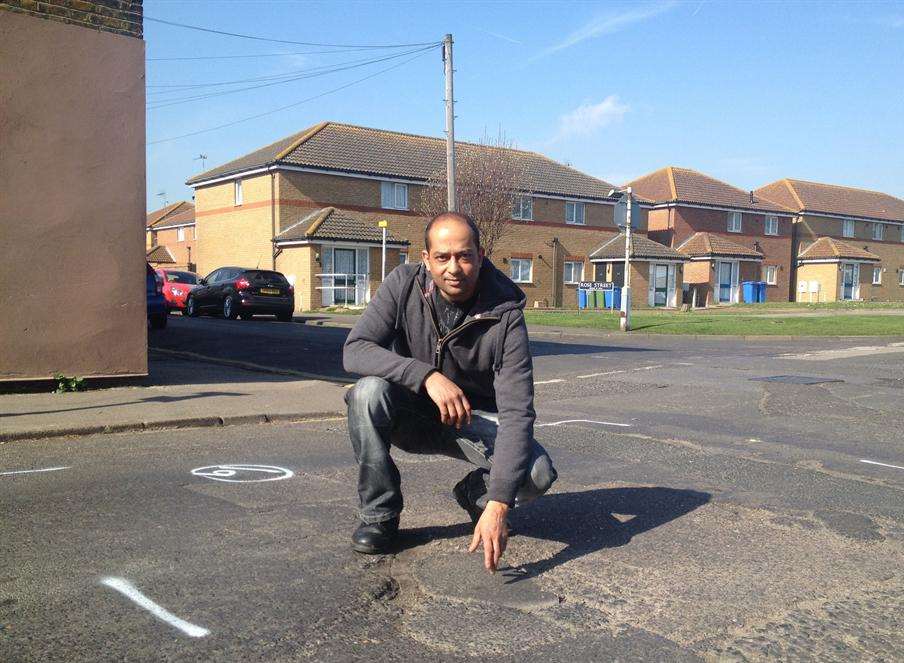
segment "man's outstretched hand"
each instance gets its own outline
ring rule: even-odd
[[[476,551],[482,540],[484,551],[484,563],[487,570],[493,573],[497,570],[499,562],[506,548],[508,537],[507,514],[510,506],[501,502],[489,501],[475,528],[474,533],[468,552]]]
[[[452,381],[437,371],[430,374],[425,381],[424,386],[428,395],[438,407],[441,417],[441,422],[445,425],[453,426],[458,429],[465,424],[469,424],[471,420],[471,406],[463,391]]]

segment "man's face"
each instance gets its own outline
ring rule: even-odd
[[[436,286],[447,300],[457,302],[464,302],[472,297],[477,287],[478,277],[484,254],[482,249],[478,251],[474,245],[468,224],[453,218],[436,222],[430,230],[430,249],[422,252],[422,258]]]

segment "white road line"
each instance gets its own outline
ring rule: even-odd
[[[633,369],[633,370],[637,371],[650,370],[661,368],[663,368],[663,365],[652,365],[650,366],[646,366]]]
[[[563,379],[549,379],[551,380],[539,381],[535,381],[534,384],[537,385],[545,384],[560,383],[565,382],[565,380]]]
[[[603,372],[575,376],[579,379],[585,379],[595,377],[610,375],[623,373],[627,372],[624,370],[617,370],[613,371]]]
[[[36,473],[57,471],[62,470],[69,469],[69,466],[62,466],[60,467],[55,467],[39,469],[31,470],[10,471],[4,472],[0,472],[0,476],[14,475],[32,473]]]
[[[209,635],[209,630],[190,623],[177,617],[145,596],[130,583],[122,578],[107,577],[102,579],[101,583],[119,592],[156,617],[191,637],[198,638]]]
[[[570,423],[588,423],[611,426],[622,427],[629,427],[633,426],[629,424],[583,419],[572,419],[570,420],[565,420],[540,424],[538,424],[534,427],[542,427],[557,426]]]
[[[904,466],[900,466],[889,464],[874,461],[863,459],[861,459],[860,462],[869,464],[898,469],[904,470]]]

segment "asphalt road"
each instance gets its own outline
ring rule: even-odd
[[[448,459],[398,454],[406,499],[400,552],[383,558],[358,557],[347,546],[354,523],[355,471],[343,420],[288,426],[261,425],[10,443],[0,447],[0,661],[153,660],[496,660],[500,661],[669,660],[900,660],[904,655],[904,349],[890,341],[810,340],[751,343],[673,338],[591,338],[534,334],[539,441],[552,453],[561,477],[548,496],[514,512],[507,571],[491,577],[482,571],[479,557],[465,554],[470,528],[448,491],[468,468]],[[337,358],[345,330],[276,323],[173,319],[165,341],[173,346],[213,336],[218,355],[309,371]],[[222,468],[195,471],[233,462],[271,466],[255,474]],[[237,483],[215,479],[279,478],[278,467],[294,473],[277,481]],[[40,473],[2,474],[24,468],[67,468]]]

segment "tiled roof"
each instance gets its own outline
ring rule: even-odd
[[[804,249],[799,252],[798,259],[803,260],[824,260],[847,259],[873,261],[880,261],[880,257],[868,251],[830,237],[821,237]]]
[[[149,228],[156,228],[164,226],[189,223],[194,223],[194,204],[187,201],[179,201],[154,211],[147,214],[146,226]]]
[[[799,212],[821,212],[836,215],[862,217],[881,220],[904,221],[904,200],[885,193],[850,187],[818,183],[786,178],[764,186],[756,190],[757,195],[790,207]]]
[[[706,232],[697,232],[678,247],[678,251],[690,257],[723,257],[760,260],[764,257],[762,253],[715,234]]]
[[[214,178],[272,164],[280,164],[417,180],[426,180],[445,172],[446,150],[444,139],[395,132],[332,122],[325,122],[189,179],[186,184],[192,185]],[[534,152],[511,150],[524,169],[526,178],[525,189],[533,192],[580,197],[607,198],[612,185]],[[478,145],[456,141],[457,152],[462,156],[482,148]]]
[[[323,240],[352,241],[378,244],[382,243],[382,231],[377,225],[377,221],[368,217],[364,214],[329,207],[316,210],[295,224],[285,229],[276,236],[275,241]],[[387,242],[394,244],[410,244],[407,240],[399,239],[391,231],[387,233]]]
[[[632,258],[642,259],[646,258],[672,260],[687,260],[687,256],[671,248],[652,240],[645,236],[638,234],[632,234]],[[624,259],[626,238],[625,233],[619,233],[591,253],[589,257],[592,260],[611,260]]]
[[[751,193],[694,170],[669,166],[639,178],[628,183],[637,194],[656,203],[683,203],[711,205],[756,211],[789,214],[792,210],[782,205],[755,195],[751,198]]]
[[[175,264],[175,260],[168,248],[164,245],[158,245],[148,250],[146,256],[147,262],[161,264]]]

